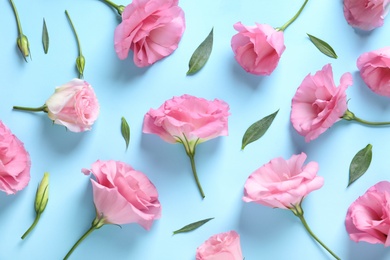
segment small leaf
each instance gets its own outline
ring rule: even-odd
[[[366,172],[370,165],[372,158],[372,145],[368,144],[365,148],[361,149],[354,157],[351,162],[349,170],[349,182],[347,187],[349,186],[358,179]]]
[[[324,54],[332,58],[338,59],[337,58],[338,56],[330,45],[324,41],[314,36],[307,33],[308,36],[311,41],[317,48],[320,51]]]
[[[201,220],[187,225],[173,232],[173,234],[183,233],[185,232],[189,232],[194,230],[198,228],[214,218],[206,218],[208,219]]]
[[[130,128],[125,118],[123,116],[121,119],[121,132],[124,139],[126,143],[126,149],[128,148],[130,140]]]
[[[46,54],[48,53],[49,43],[49,38],[47,29],[45,19],[43,19],[43,26],[42,37],[42,41],[45,55]]]
[[[206,38],[197,48],[192,55],[190,60],[189,63],[189,70],[187,71],[187,75],[192,75],[199,71],[206,63],[211,53],[213,44],[213,28],[212,28],[209,34]]]
[[[277,110],[277,111],[272,114],[271,114],[252,124],[246,131],[243,137],[242,141],[242,145],[241,149],[243,150],[248,144],[253,142],[257,140],[263,136],[266,132],[272,123],[277,114],[279,110]]]

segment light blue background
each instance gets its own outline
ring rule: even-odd
[[[43,0],[27,1],[15,0],[24,30],[30,41],[32,60],[25,64],[16,46],[17,30],[13,12],[8,1],[1,1],[0,30],[1,34],[0,63],[2,76],[0,80],[0,118],[24,143],[31,156],[31,181],[27,187],[15,195],[0,194],[0,259],[62,259],[73,244],[89,227],[95,215],[90,178],[81,173],[81,168],[88,168],[97,160],[120,160],[128,163],[148,176],[158,189],[162,206],[162,218],[156,221],[149,233],[134,223],[120,227],[107,225],[92,233],[76,250],[70,259],[121,259],[178,260],[195,259],[196,248],[213,234],[234,230],[240,234],[242,250],[246,260],[261,259],[332,259],[310,236],[296,217],[287,210],[273,209],[257,204],[246,204],[242,200],[244,182],[252,172],[273,158],[281,156],[287,159],[293,154],[304,152],[309,156],[307,161],[317,161],[320,166],[319,174],[325,178],[324,186],[307,197],[303,204],[307,221],[318,237],[343,259],[390,259],[390,254],[383,246],[352,242],[345,231],[344,220],[348,206],[371,186],[382,180],[389,180],[390,170],[389,150],[390,128],[377,128],[341,121],[314,141],[307,143],[293,129],[289,120],[291,100],[298,86],[308,73],[314,73],[328,63],[332,63],[336,85],[344,72],[351,72],[355,83],[347,91],[349,109],[362,118],[374,121],[390,120],[390,99],[374,94],[366,87],[357,72],[356,59],[361,53],[390,45],[390,21],[370,33],[357,32],[345,22],[342,10],[342,1],[317,0],[309,2],[299,18],[285,32],[286,49],[277,68],[270,77],[249,75],[235,62],[230,45],[231,37],[236,33],[232,25],[239,21],[247,25],[267,23],[275,27],[280,26],[293,16],[304,1],[263,0],[253,1],[213,0],[183,1],[179,3],[185,13],[187,27],[177,50],[170,56],[147,68],[138,68],[133,64],[132,55],[125,61],[118,60],[113,47],[113,32],[120,20],[117,14],[101,1],[93,0],[82,1],[68,0],[47,1]],[[142,134],[143,115],[151,108],[157,108],[166,100],[185,93],[211,99],[223,99],[230,105],[229,136],[215,139],[197,146],[196,162],[200,179],[207,197],[201,200],[192,176],[190,164],[182,146],[165,143],[156,136]],[[76,134],[52,123],[44,113],[32,113],[12,111],[12,105],[41,106],[57,87],[77,76],[74,65],[77,54],[75,38],[64,13],[66,8],[69,12],[78,31],[86,60],[85,79],[93,85],[101,105],[101,115],[91,131]],[[47,207],[34,231],[23,241],[19,238],[31,224],[35,216],[33,205],[36,188],[45,171],[50,172],[50,198]],[[208,63],[198,74],[189,77],[185,76],[191,54],[214,25],[214,47]],[[369,144],[373,144],[373,161],[367,173],[347,189],[349,163],[357,151]],[[268,132],[258,141],[240,150],[242,136],[249,125],[280,108],[280,112]],[[330,43],[340,57],[336,60],[324,56],[310,42],[305,33],[312,34]],[[172,236],[172,231],[192,222],[209,217],[216,218],[194,232]],[[131,142],[127,152],[120,131],[120,119],[123,115],[131,126]],[[49,53],[44,55],[41,40],[43,17],[46,21],[50,38]],[[116,2],[125,5],[126,1]]]

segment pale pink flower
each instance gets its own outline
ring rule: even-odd
[[[352,203],[348,209],[345,222],[346,229],[351,239],[356,242],[363,241],[373,244],[381,243],[386,247],[390,246],[390,182],[386,181],[382,181],[369,188],[365,193]]]
[[[122,14],[122,21],[115,30],[114,40],[115,42],[115,50],[119,58],[124,60],[128,55],[130,49],[134,52],[133,60],[136,66],[141,67],[148,66],[169,55],[176,49],[185,29],[184,11],[178,5],[178,0],[133,0],[131,4],[127,5]]]
[[[243,201],[248,202],[255,202],[266,206],[286,209],[290,209],[300,204],[304,197],[306,197],[309,193],[322,187],[324,181],[322,177],[317,176],[318,166],[317,162],[310,162],[306,165],[303,165],[307,157],[305,153],[302,153],[297,155],[293,155],[290,159],[286,160],[280,157],[272,160],[255,171],[250,175],[245,184]]]
[[[14,194],[19,191],[25,188],[28,184],[30,180],[30,169],[31,163],[29,154],[26,150],[23,144],[11,131],[4,123],[0,121],[0,190],[5,192],[8,194]]]
[[[56,124],[62,125],[72,132],[80,132],[90,130],[92,125],[98,117],[100,108],[96,95],[91,85],[86,81],[79,79],[74,79],[69,82],[55,89],[55,93],[45,102],[47,115]]]
[[[234,231],[231,231],[223,233],[217,234],[212,236],[196,249],[196,260],[243,260],[243,257],[240,244],[240,238],[238,233]]]
[[[340,86],[336,87],[334,82],[332,68],[330,64],[326,64],[320,71],[317,71],[315,75],[307,75],[297,90],[292,100],[291,121],[296,131],[301,135],[305,137],[305,141],[308,142],[315,139],[329,128],[341,118],[347,110],[347,101],[346,90],[348,86],[352,85],[352,75],[348,73],[343,74],[340,81]]]
[[[364,30],[372,30],[383,25],[384,23],[384,19],[388,12],[388,6],[390,2],[389,0],[344,0],[344,14],[346,21],[352,26]]]
[[[93,196],[97,214],[97,218],[103,218],[105,223],[118,224],[137,223],[147,230],[151,228],[153,221],[160,218],[161,214],[161,206],[158,197],[158,193],[155,187],[147,177],[147,176],[140,172],[135,170],[129,165],[122,162],[109,160],[110,161],[101,161],[99,160],[92,164],[91,171],[96,180],[91,179],[93,191]],[[86,174],[90,172],[84,168],[82,171]]]
[[[363,80],[372,91],[380,95],[390,97],[390,47],[385,47],[377,50],[364,53],[358,58],[357,62],[357,66],[360,71],[360,74]]]
[[[237,22],[233,27],[239,32],[233,36],[231,40],[231,46],[234,53],[236,61],[240,64],[240,66],[248,72],[257,75],[269,75],[274,71],[278,64],[281,56],[285,49],[284,40],[284,35],[283,31],[278,31],[269,25],[267,24],[259,24],[257,23],[253,26],[244,26],[241,22]]]

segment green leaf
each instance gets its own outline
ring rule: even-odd
[[[347,187],[349,186],[358,179],[366,172],[370,165],[372,158],[372,145],[368,144],[365,148],[361,149],[354,157],[351,162],[349,170],[349,182]]]
[[[42,37],[42,41],[45,55],[46,54],[48,53],[49,43],[49,37],[46,25],[45,19],[43,19],[43,24]]]
[[[189,232],[194,230],[198,228],[214,218],[207,218],[187,225],[173,232],[173,234],[183,233],[185,232]]]
[[[252,124],[246,131],[243,137],[241,150],[243,150],[248,144],[253,142],[257,140],[263,136],[266,132],[272,123],[277,114],[279,110],[277,110],[277,111],[272,114],[271,114]]]
[[[338,56],[330,45],[324,41],[314,36],[307,33],[308,36],[311,41],[317,48],[320,51],[324,54],[332,58],[338,59],[337,58]]]
[[[125,118],[123,116],[121,119],[121,132],[124,139],[126,143],[126,149],[128,148],[130,140],[130,128]]]
[[[199,71],[206,63],[211,53],[213,44],[213,28],[212,28],[209,34],[206,38],[197,48],[192,55],[190,60],[189,63],[189,69],[186,74],[188,75],[192,75]]]

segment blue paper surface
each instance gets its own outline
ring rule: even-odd
[[[349,109],[362,118],[373,121],[390,121],[390,99],[371,92],[361,79],[356,66],[356,60],[360,54],[390,45],[390,20],[386,18],[384,26],[367,33],[358,31],[349,26],[343,16],[342,1],[317,0],[309,2],[299,17],[285,32],[286,49],[276,70],[269,76],[257,76],[246,73],[235,60],[230,45],[231,38],[236,32],[232,25],[239,21],[246,25],[265,23],[278,28],[296,13],[303,1],[262,0],[254,1],[179,1],[186,18],[186,29],[178,48],[173,54],[147,68],[139,68],[134,65],[131,54],[126,60],[118,60],[113,45],[114,29],[120,21],[118,14],[101,1],[25,1],[15,0],[25,35],[29,38],[32,60],[25,63],[16,46],[17,29],[10,2],[0,2],[0,30],[1,34],[0,57],[0,118],[25,145],[32,159],[31,180],[26,188],[15,195],[0,194],[0,259],[62,259],[74,243],[90,226],[95,216],[90,178],[81,173],[81,168],[88,168],[97,160],[119,160],[127,163],[148,176],[158,190],[162,207],[162,217],[147,231],[135,224],[119,226],[107,225],[95,231],[75,250],[70,259],[125,259],[176,260],[195,259],[196,248],[212,235],[234,229],[240,234],[242,251],[246,259],[332,259],[309,235],[291,212],[242,201],[244,183],[252,172],[275,157],[290,158],[292,154],[307,153],[308,161],[317,161],[326,183],[322,188],[309,194],[303,203],[306,219],[315,234],[342,259],[389,259],[390,254],[383,246],[351,242],[345,229],[344,220],[349,205],[370,187],[382,180],[389,180],[390,165],[389,156],[390,128],[364,126],[357,123],[340,121],[315,140],[309,143],[293,129],[290,120],[291,99],[305,76],[318,70],[328,63],[332,64],[336,86],[343,72],[352,72],[354,83],[347,91]],[[166,143],[157,136],[142,134],[143,117],[150,108],[157,108],[166,100],[186,93],[208,99],[220,98],[230,104],[229,135],[200,144],[195,158],[198,172],[206,197],[201,200],[191,172],[190,163],[182,146]],[[14,105],[37,107],[43,105],[55,88],[78,76],[75,66],[77,47],[73,32],[64,14],[67,9],[78,32],[86,61],[84,77],[94,88],[101,106],[101,113],[91,132],[73,133],[58,125],[53,125],[45,113],[31,113],[11,110]],[[24,241],[19,238],[35,219],[34,202],[35,192],[44,172],[50,172],[50,198],[46,209],[36,227]],[[208,34],[214,26],[214,47],[206,66],[194,76],[186,76],[190,56]],[[353,156],[369,143],[373,145],[373,159],[367,173],[348,188],[348,169]],[[253,123],[278,109],[279,113],[267,133],[259,140],[240,150],[243,133]],[[318,51],[308,38],[306,32],[327,41],[340,57],[336,61]],[[172,236],[173,231],[187,224],[210,217],[216,218],[191,233]],[[131,129],[131,141],[127,151],[120,130],[121,116],[126,117]],[[44,54],[41,37],[44,17],[50,39],[49,54]],[[130,2],[116,2],[125,5]]]

